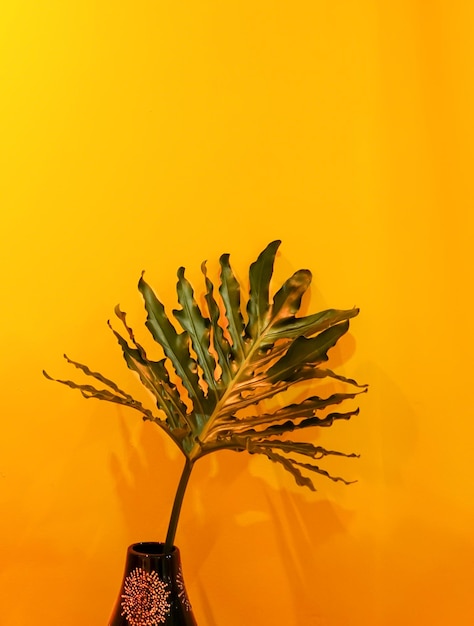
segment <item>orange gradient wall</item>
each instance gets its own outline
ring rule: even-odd
[[[198,289],[203,259],[215,270],[217,256],[227,251],[240,278],[269,240],[283,239],[275,273],[282,280],[303,266],[314,272],[308,308],[360,306],[362,312],[333,356],[341,372],[370,384],[358,417],[314,436],[314,441],[361,454],[361,459],[340,461],[331,468],[358,483],[348,487],[320,479],[316,494],[294,487],[292,479],[267,461],[229,453],[201,460],[191,480],[177,536],[188,590],[200,626],[400,626],[473,624],[474,517],[472,371],[473,130],[474,5],[468,2],[273,0],[154,2],[4,0],[0,8],[1,115],[0,174],[1,335],[0,504],[0,623],[4,626],[104,626],[118,591],[127,544],[137,540],[163,539],[181,460],[156,429],[125,410],[93,401],[43,379],[42,368],[59,377],[72,376],[61,354],[85,362],[138,394],[138,384],[126,369],[106,324],[118,301],[138,328],[145,318],[136,285],[142,269],[170,308],[174,306],[175,271],[182,264]]]

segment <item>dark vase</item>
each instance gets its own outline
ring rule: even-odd
[[[121,590],[109,622],[109,626],[197,626],[186,591],[182,575],[180,553],[178,548],[174,547],[170,553],[164,554],[164,544],[156,542],[145,542],[131,545],[128,549],[124,574]]]

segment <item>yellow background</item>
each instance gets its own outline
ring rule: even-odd
[[[229,453],[202,460],[192,477],[178,532],[186,583],[199,626],[283,625],[350,626],[472,625],[473,620],[474,521],[472,359],[474,345],[472,324],[474,91],[474,4],[467,1],[301,0],[177,1],[3,0],[0,10],[1,111],[0,176],[1,332],[0,516],[0,621],[1,625],[104,626],[118,591],[127,544],[137,540],[163,539],[181,460],[156,428],[123,409],[90,400],[43,379],[42,368],[59,377],[73,375],[62,359],[63,352],[107,374],[135,393],[139,387],[124,365],[106,322],[119,301],[137,327],[144,319],[136,284],[142,269],[170,308],[175,305],[175,271],[182,263],[198,288],[200,263],[228,251],[240,278],[268,241],[282,238],[276,273],[282,280],[302,266],[315,273],[308,308],[361,306],[361,313],[335,355],[341,372],[371,384],[369,395],[361,397],[361,416],[314,436],[315,441],[361,454],[360,460],[343,460],[333,467],[358,483],[349,487],[319,479],[317,494],[295,487],[290,476],[266,461]]]

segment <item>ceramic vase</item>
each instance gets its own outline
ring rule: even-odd
[[[144,542],[131,545],[127,551],[125,569],[121,589],[111,617],[109,621],[109,626],[197,626],[185,587],[181,566],[180,550],[174,546],[169,554],[164,552],[164,544],[157,542]]]

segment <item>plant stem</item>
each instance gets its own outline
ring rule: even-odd
[[[174,545],[175,537],[180,514],[184,496],[189,479],[191,473],[194,465],[194,461],[192,461],[188,458],[186,458],[186,462],[180,479],[176,493],[170,518],[164,550],[165,553],[169,553]]]

